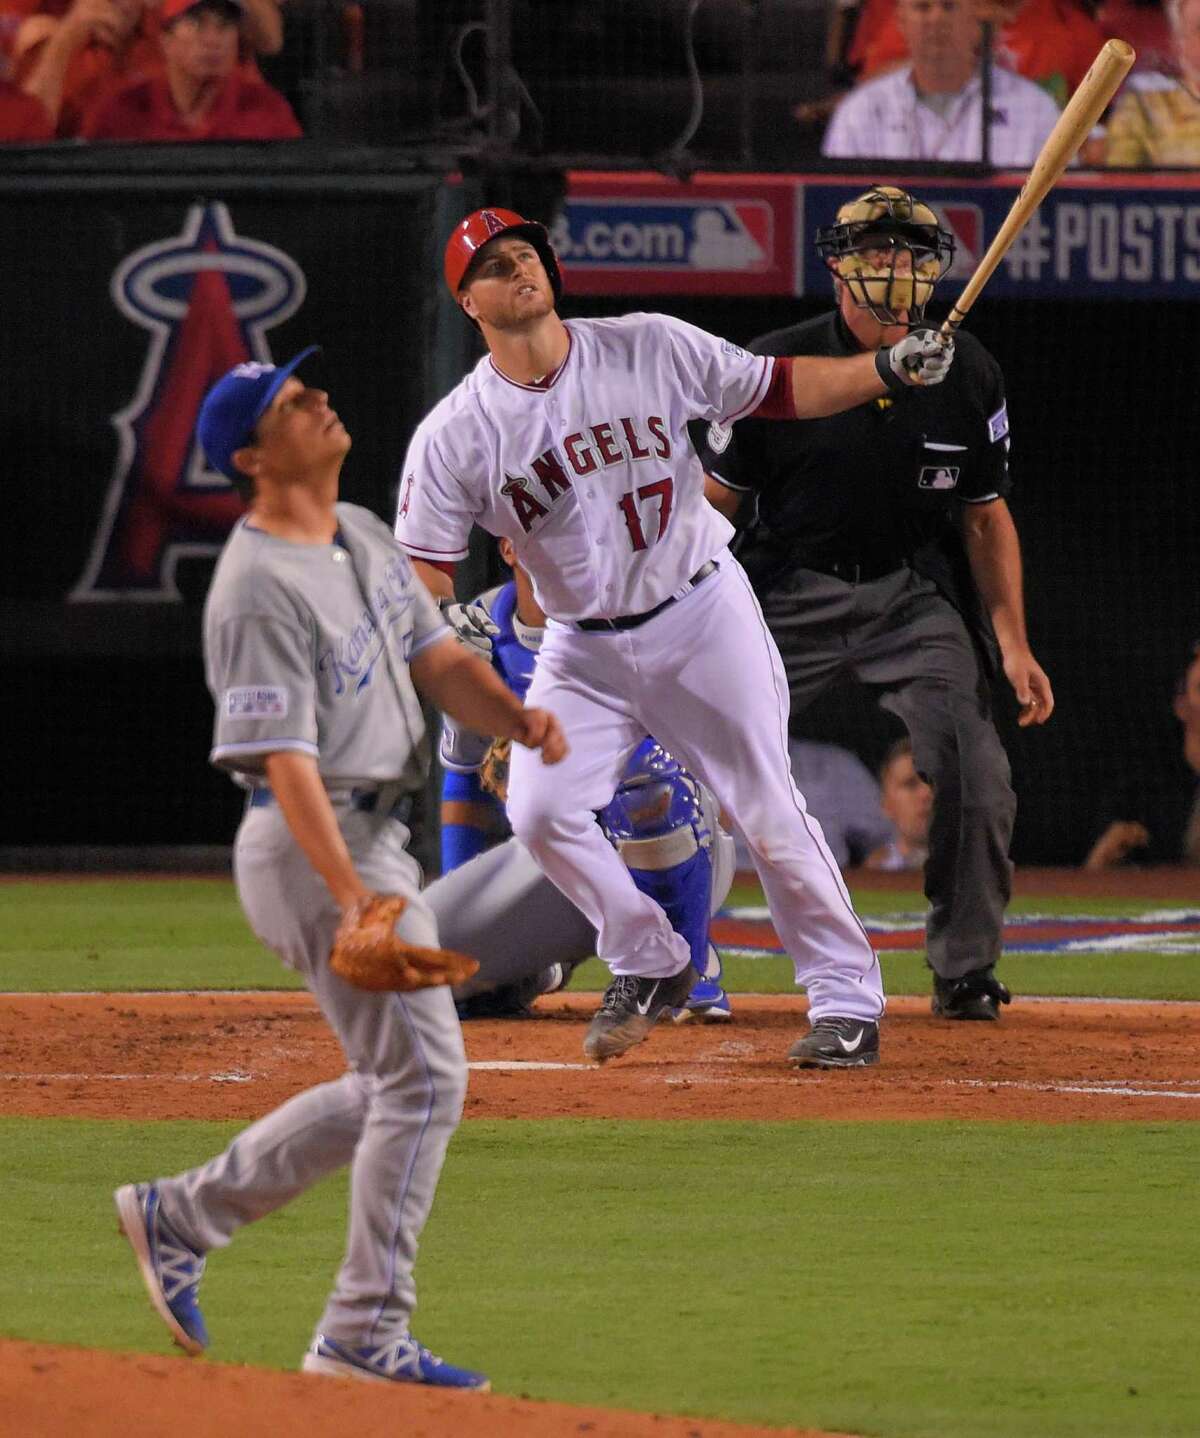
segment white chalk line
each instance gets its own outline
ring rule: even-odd
[[[1153,1086],[1149,1083],[1137,1086],[1121,1081],[1104,1081],[1071,1083],[977,1079],[963,1080],[941,1080],[942,1086],[963,1086],[972,1088],[1007,1089],[1035,1092],[1087,1095],[1200,1100],[1200,1087],[1185,1089],[1171,1089]],[[1176,1080],[1191,1085],[1197,1081]]]
[[[212,1074],[86,1073],[57,1072],[0,1073],[0,1081],[45,1083],[56,1082],[138,1082],[145,1081],[175,1083],[250,1083],[262,1078],[262,1074],[232,1071]],[[494,1060],[468,1063],[468,1069],[476,1071],[592,1071],[597,1065],[587,1063]]]
[[[475,1071],[593,1071],[599,1067],[593,1063],[576,1063],[539,1061],[492,1060],[468,1062],[468,1070]]]
[[[937,1081],[940,1087],[959,1087],[1101,1097],[1160,1098],[1200,1101],[1200,1080],[1149,1081],[1142,1084],[1121,1080],[1073,1081],[1025,1081],[980,1078],[974,1079],[944,1079]],[[236,1070],[209,1074],[49,1073],[0,1073],[0,1081],[31,1084],[120,1082],[248,1084],[265,1076]],[[642,1082],[676,1088],[738,1084],[757,1086],[795,1082],[795,1076],[765,1075],[735,1079],[710,1071],[680,1070],[645,1076]],[[478,1072],[542,1072],[547,1071],[600,1072],[597,1065],[590,1063],[506,1060],[469,1062],[468,1069]],[[1163,1087],[1168,1082],[1184,1087]],[[708,1062],[718,1065],[722,1060],[715,1058]]]

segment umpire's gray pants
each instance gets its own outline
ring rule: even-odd
[[[245,913],[258,936],[301,974],[343,1047],[350,1069],[342,1077],[299,1094],[239,1134],[222,1154],[194,1170],[160,1182],[163,1212],[182,1237],[202,1251],[226,1245],[240,1226],[271,1213],[330,1172],[351,1164],[350,1228],[344,1259],[317,1331],[354,1346],[376,1344],[404,1333],[416,1301],[412,1273],[419,1235],[431,1206],[447,1145],[462,1113],[467,1069],[460,1028],[448,988],[430,989],[411,994],[369,993],[349,986],[330,972],[327,962],[339,916],[332,897],[294,841],[277,807],[248,810],[235,844],[235,878]],[[393,819],[334,806],[362,881],[377,891],[403,894],[411,901],[398,927],[404,938],[421,945],[437,944],[436,924],[419,895],[420,869],[405,849],[409,832]]]
[[[800,570],[770,595],[762,609],[783,657],[790,690],[793,720],[832,683],[848,676],[883,689],[882,706],[901,718],[912,740],[915,766],[935,789],[924,887],[931,906],[927,923],[928,964],[942,977],[953,978],[995,961],[1000,957],[1004,910],[1010,897],[1012,868],[1008,855],[1016,808],[1008,760],[991,718],[988,685],[974,645],[960,615],[931,582],[906,567],[881,579],[856,585],[809,570]]]

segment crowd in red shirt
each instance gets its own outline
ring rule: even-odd
[[[300,138],[302,131],[287,101],[261,78],[253,53],[272,53],[280,48],[282,33],[276,0],[55,0],[0,0],[6,22],[0,25],[0,141],[35,143],[52,137],[134,141],[269,140]]]

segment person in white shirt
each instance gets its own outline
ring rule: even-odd
[[[831,158],[897,159],[942,162],[979,162],[983,156],[983,91],[978,54],[980,27],[972,0],[897,0],[897,18],[909,48],[912,63],[863,84],[845,97],[835,109],[822,143],[822,155]],[[990,162],[999,168],[1030,166],[1058,118],[1058,107],[1043,88],[994,64],[991,68]]]

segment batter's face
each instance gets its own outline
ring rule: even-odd
[[[553,288],[537,250],[525,238],[501,236],[483,247],[476,258],[467,284],[460,292],[460,302],[464,312],[484,326],[499,330],[519,329],[541,319],[554,310]]]
[[[900,837],[911,843],[924,844],[928,838],[933,796],[933,790],[917,772],[911,754],[904,753],[894,758],[883,775],[881,785],[882,795],[881,810],[893,822]]]
[[[301,476],[314,470],[323,470],[340,461],[351,447],[351,438],[334,410],[329,406],[327,393],[319,389],[306,387],[295,375],[288,377],[257,425],[253,444],[236,452],[234,459],[245,472],[256,478],[266,474],[285,479]]]

